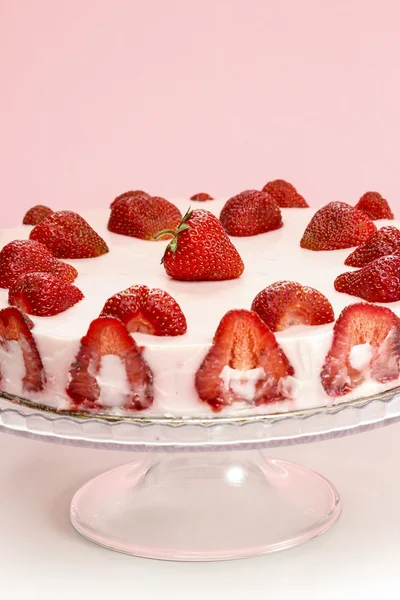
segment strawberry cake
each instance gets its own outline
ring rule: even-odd
[[[186,199],[170,201],[140,190],[126,192],[114,199],[109,207],[80,214],[67,210],[55,212],[45,205],[29,208],[19,227],[0,231],[0,392],[57,411],[139,417],[225,417],[288,412],[332,405],[367,397],[400,385],[400,222],[395,220],[387,201],[378,192],[367,192],[353,205],[334,201],[315,211],[290,183],[275,179],[260,190],[248,190],[228,199],[215,199],[203,192]]]

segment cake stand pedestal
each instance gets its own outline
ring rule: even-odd
[[[339,496],[334,488],[326,479],[299,465],[265,457],[262,452],[247,451],[235,457],[232,453],[181,455],[129,464],[103,474],[84,485],[75,495],[71,507],[71,519],[75,528],[87,538],[109,548],[134,555],[161,559],[192,560],[230,559],[258,555],[292,546],[323,533],[336,521],[340,512]]]
[[[94,542],[110,549],[142,557],[170,560],[201,561],[230,559],[255,556],[295,546],[327,531],[340,516],[340,498],[334,486],[322,476],[297,464],[270,457],[266,452],[267,448],[320,440],[354,433],[400,421],[400,388],[376,396],[329,408],[263,416],[246,416],[239,419],[219,418],[200,419],[116,418],[55,413],[21,399],[2,394],[0,401],[0,430],[33,439],[83,446],[143,452],[128,464],[100,475],[84,485],[73,497],[70,513],[72,524],[84,536]]]

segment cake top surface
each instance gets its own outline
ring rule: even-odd
[[[300,240],[315,210],[310,208],[282,208],[283,228],[250,237],[230,237],[245,263],[244,273],[237,279],[221,281],[188,282],[173,280],[166,273],[160,262],[168,241],[148,241],[112,233],[107,228],[110,209],[93,210],[82,215],[109,246],[111,252],[95,258],[64,261],[76,267],[79,274],[75,282],[86,298],[66,311],[51,317],[31,317],[35,324],[35,330],[43,335],[76,339],[84,336],[91,321],[99,315],[107,299],[132,285],[143,284],[151,288],[161,288],[174,297],[181,307],[187,321],[188,329],[185,335],[174,337],[159,337],[136,333],[135,337],[139,343],[148,346],[209,344],[220,320],[228,310],[238,308],[249,309],[256,294],[268,285],[281,280],[291,280],[317,289],[331,301],[337,319],[343,307],[360,301],[357,297],[335,291],[334,280],[339,274],[354,270],[343,263],[353,249],[314,252],[300,247]],[[219,216],[226,199],[214,200],[201,205],[186,200],[171,200],[184,214],[188,208],[204,208]],[[330,324],[315,327],[295,326],[277,334],[277,338],[316,335],[334,327]],[[1,230],[0,235],[0,247],[16,239],[28,239],[32,227],[24,225],[13,229]],[[7,306],[8,289],[0,289],[0,308]],[[400,226],[400,221],[381,220],[376,223],[378,228],[387,225]],[[399,315],[400,302],[394,302],[387,305]]]

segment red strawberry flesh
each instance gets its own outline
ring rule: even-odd
[[[122,398],[121,407],[127,410],[141,410],[149,407],[153,403],[152,373],[135,342],[125,326],[120,320],[113,317],[99,317],[90,324],[87,334],[82,339],[79,351],[70,371],[70,381],[66,392],[72,400],[75,409],[99,409],[106,408],[101,403],[101,392],[97,377],[99,375],[104,357],[110,355],[117,356],[124,366],[130,390]]]
[[[363,212],[354,208],[349,205],[342,202],[331,202],[317,211],[312,218],[305,231],[299,245],[303,248],[316,251],[329,251],[357,246],[361,243],[376,231],[376,227],[372,220]]]
[[[165,229],[167,230],[176,228],[182,219],[182,216],[178,208],[170,202],[162,198],[157,197],[129,196],[120,200],[113,206],[108,224],[108,228],[111,232],[123,235],[149,240],[154,240],[155,235],[161,230]]]
[[[197,391],[201,400],[208,403],[215,411],[219,411],[225,406],[237,401],[245,401],[254,405],[283,400],[285,397],[282,391],[281,382],[285,377],[294,375],[294,371],[285,355],[278,345],[274,335],[260,317],[253,312],[245,310],[231,310],[223,317],[218,327],[213,340],[213,344],[196,374],[195,382]],[[236,370],[238,378],[231,378],[232,370]],[[249,388],[253,392],[249,395]]]
[[[264,187],[262,191],[268,193],[277,203],[282,208],[290,208],[294,207],[301,208],[308,207],[308,205],[304,198],[299,194],[294,186],[285,180],[278,179],[268,182]]]
[[[313,326],[320,325],[334,321],[334,314],[332,306],[326,297],[317,290],[307,286],[303,286],[299,283],[288,281],[279,281],[267,287],[258,294],[253,301],[251,309],[259,315],[272,331],[281,331],[293,325],[309,325]]]
[[[213,197],[206,193],[198,193],[191,196],[190,200],[197,201],[206,201],[213,200]]]
[[[167,274],[174,279],[188,281],[227,280],[239,277],[244,272],[244,264],[237,250],[230,240],[218,219],[211,212],[201,209],[187,212],[174,234],[174,238],[168,245],[162,260]]]
[[[24,320],[26,325],[27,325],[28,329],[31,330],[34,328],[34,324],[33,322],[27,314],[23,313],[22,312]]]
[[[46,206],[42,205],[35,205],[27,211],[23,219],[23,224],[30,225],[35,225],[39,223],[49,216],[49,215],[53,213],[52,209]]]
[[[387,383],[399,377],[400,344],[400,320],[389,308],[360,303],[348,306],[343,310],[336,323],[334,328],[332,345],[326,357],[321,373],[322,384],[328,396],[341,396],[346,394],[363,383],[367,379],[371,378],[380,383]],[[367,353],[367,362],[362,366],[352,364],[352,349],[360,345]]]
[[[143,285],[135,285],[111,297],[105,304],[100,316],[110,315],[118,318],[126,325],[129,332],[138,332],[161,336],[175,336],[184,334],[187,328],[186,319],[177,302],[166,292],[157,288],[151,289]]]
[[[149,194],[141,190],[136,190],[132,191],[128,191],[116,197],[113,201],[110,206],[110,208],[113,208],[116,204],[118,202],[123,199],[125,199],[129,197],[141,197],[150,198]]]
[[[394,219],[394,216],[386,199],[385,199],[377,192],[366,192],[360,199],[354,208],[361,210],[368,215],[371,219],[375,220],[382,219]]]
[[[390,255],[378,258],[357,271],[347,272],[340,275],[335,279],[334,286],[337,291],[349,294],[361,298],[370,302],[383,302],[381,303],[394,302],[400,300],[400,256]]]
[[[36,241],[30,240],[15,240],[4,246],[0,253],[0,287],[5,288],[10,288],[20,276],[30,272],[46,272],[52,274],[69,283],[73,282],[79,273],[75,268],[56,259],[44,245]]]
[[[386,226],[373,233],[349,255],[345,261],[345,265],[356,267],[363,267],[376,259],[386,255],[395,254],[400,255],[400,232],[396,227],[390,226]]]
[[[52,214],[43,221],[34,227],[30,234],[30,239],[37,241],[43,244],[58,258],[74,259],[98,257],[108,252],[108,248],[106,243],[80,215],[71,211],[60,211]]]
[[[65,282],[51,274],[38,272],[34,272],[23,275],[10,287],[8,299],[9,304],[17,307],[25,313],[37,316],[53,316],[68,309],[84,298],[81,291],[75,286]]]
[[[279,207],[273,198],[266,193],[253,190],[249,190],[241,193],[226,202],[220,214],[220,221],[228,234],[234,236],[252,236],[281,228],[283,225],[281,213]]]
[[[23,389],[28,392],[38,392],[42,391],[46,382],[46,379],[41,358],[34,339],[30,330],[30,326],[25,317],[18,308],[12,307],[8,307],[0,310],[0,343],[7,351],[11,342],[17,342],[21,348],[25,369],[25,374],[22,381]]]

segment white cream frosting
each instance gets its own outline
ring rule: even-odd
[[[254,368],[246,371],[243,371],[229,367],[229,365],[225,365],[220,375],[223,382],[223,387],[225,392],[229,392],[230,390],[238,397],[247,402],[252,402],[256,392],[256,385],[265,375],[265,370],[261,367]]]
[[[1,382],[1,389],[11,394],[20,395],[22,392],[22,381],[26,373],[22,349],[21,345],[17,341],[11,340],[6,343],[6,345],[0,345],[0,370],[2,379]]]
[[[313,214],[313,209],[282,209],[284,227],[278,230],[246,238],[231,238],[245,263],[245,271],[239,279],[219,282],[182,282],[169,278],[160,262],[167,242],[141,240],[111,233],[107,229],[109,209],[97,210],[82,215],[107,242],[111,252],[98,258],[65,261],[77,268],[79,275],[75,282],[85,295],[85,299],[61,314],[51,317],[31,317],[35,324],[33,333],[46,370],[48,382],[46,390],[39,394],[24,394],[30,399],[61,409],[69,408],[69,401],[65,393],[69,369],[79,349],[80,338],[85,334],[91,321],[98,316],[106,300],[116,293],[136,283],[164,289],[176,299],[186,316],[188,327],[186,335],[175,337],[159,337],[138,333],[132,334],[138,344],[144,347],[143,355],[154,375],[154,404],[139,415],[198,416],[214,414],[208,405],[199,401],[194,385],[194,376],[209,348],[220,320],[229,309],[250,307],[255,295],[269,284],[286,279],[316,288],[328,297],[333,306],[336,319],[345,306],[361,300],[355,297],[336,292],[332,283],[338,274],[353,269],[343,264],[351,249],[328,252],[315,252],[300,248],[300,239]],[[282,383],[290,391],[290,400],[253,407],[246,401],[256,381],[250,381],[242,390],[243,400],[223,409],[220,416],[261,413],[302,409],[346,401],[398,385],[398,381],[385,386],[369,380],[348,395],[335,399],[329,398],[323,390],[319,376],[323,362],[332,342],[333,323],[317,327],[295,326],[276,334],[276,338],[295,370],[295,376]],[[105,384],[102,398],[115,414],[126,397],[126,379],[118,365],[103,358],[103,367],[98,380]],[[21,369],[19,362],[0,351],[3,380],[11,381],[14,389],[20,379]],[[219,215],[225,199],[206,202],[172,200],[184,213],[188,207],[206,209]],[[30,226],[0,231],[0,247],[13,240],[29,238]],[[365,360],[367,348],[353,350],[352,361]],[[8,291],[0,288],[0,308],[7,306]],[[377,221],[378,228],[388,224],[400,227],[400,221]],[[386,305],[400,315],[400,301]]]
[[[349,358],[350,365],[355,369],[361,371],[365,369],[369,366],[373,353],[371,345],[368,342],[363,344],[359,344],[352,347]]]
[[[101,360],[99,372],[96,376],[96,380],[100,390],[99,402],[102,406],[111,408],[120,406],[124,404],[129,394],[130,389],[125,366],[119,357],[115,355],[105,355]]]

